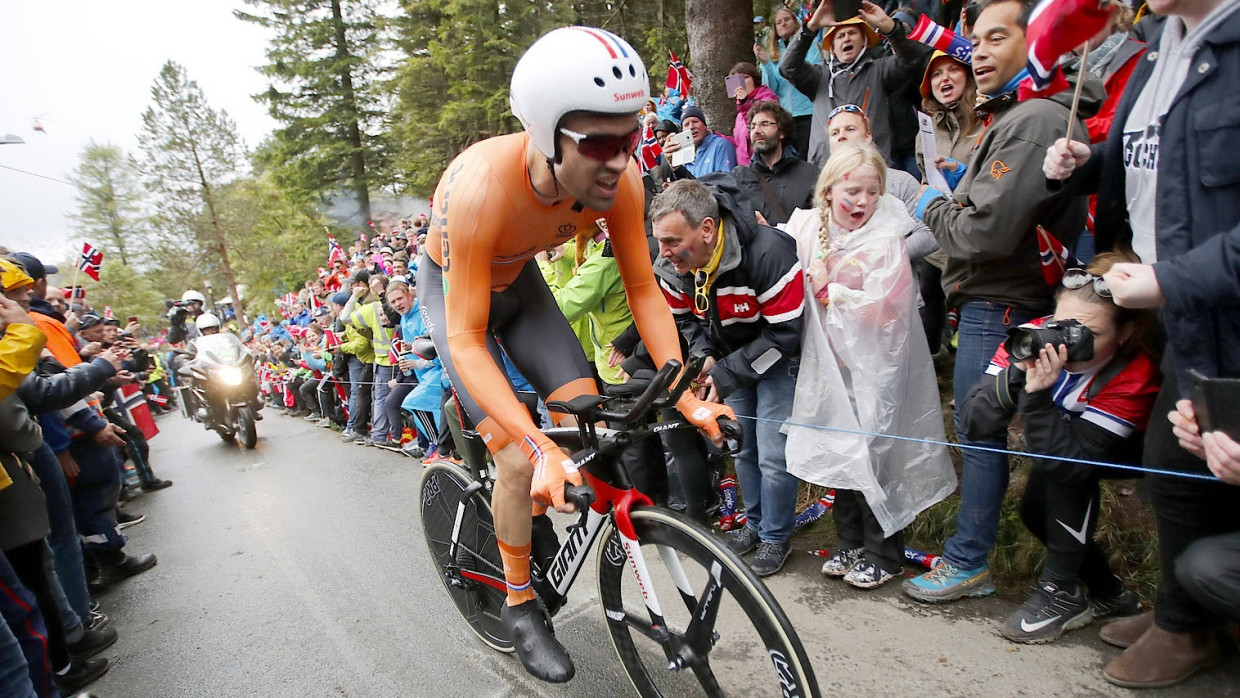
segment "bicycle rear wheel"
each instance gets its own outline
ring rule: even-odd
[[[645,696],[765,696],[820,696],[812,668],[794,628],[770,592],[748,566],[709,533],[678,513],[654,507],[631,511],[638,542],[661,608],[661,622],[650,612],[635,574],[625,571],[631,566],[618,531],[613,528],[598,547],[599,590],[608,629],[619,657],[638,694]]]
[[[466,494],[466,490],[474,480],[460,468],[448,462],[437,462],[427,467],[421,481],[421,512],[424,535],[436,572],[460,614],[483,642],[500,652],[513,652],[512,642],[500,619],[507,595],[490,505],[481,490]],[[454,553],[453,538],[458,512],[464,507]]]

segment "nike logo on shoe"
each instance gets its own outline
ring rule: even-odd
[[[1081,529],[1079,530],[1074,529],[1061,521],[1055,520],[1058,523],[1073,536],[1073,538],[1083,545],[1087,545],[1086,532],[1092,509],[1092,500],[1088,503]]]
[[[1061,618],[1059,614],[1048,619],[1034,623],[1028,623],[1026,620],[1022,619],[1020,625],[1023,632],[1032,633],[1045,627],[1053,623]]]

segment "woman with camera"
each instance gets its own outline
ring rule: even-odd
[[[1100,511],[1099,479],[1124,476],[1122,470],[1078,464],[1064,459],[1140,463],[1140,446],[1162,381],[1153,350],[1154,318],[1150,312],[1116,306],[1103,275],[1115,264],[1132,258],[1116,253],[1099,254],[1086,269],[1068,269],[1057,294],[1055,314],[1012,330],[992,360],[987,376],[972,390],[964,406],[962,422],[970,440],[1004,438],[1010,418],[1018,412],[1023,416],[1025,440],[1035,455],[1021,506],[1022,521],[1047,547],[1047,557],[1034,595],[1002,625],[1001,634],[1011,641],[1043,644],[1101,617],[1134,614],[1138,600],[1111,570],[1104,552],[1093,538]]]

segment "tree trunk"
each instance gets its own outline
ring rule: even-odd
[[[237,318],[243,327],[248,324],[243,308],[243,304],[239,294],[235,275],[231,264],[227,246],[226,236],[220,224],[214,202],[212,189],[207,179],[195,144],[191,142],[190,145],[200,182],[202,197],[208,209],[209,219],[215,241],[216,249],[220,256],[220,262],[223,268],[229,288]],[[208,310],[214,311],[213,307]]]
[[[359,213],[364,221],[368,222],[372,220],[368,189],[368,180],[356,99],[350,67],[350,56],[345,24],[342,14],[340,0],[331,1],[337,64],[339,68],[338,76],[341,81],[345,110],[350,115],[347,125],[348,139],[351,150],[350,163],[351,177],[357,200]]]
[[[685,0],[685,13],[693,79],[691,90],[707,116],[707,123],[710,128],[731,135],[736,115],[735,101],[726,93],[725,80],[731,67],[741,61],[753,62],[753,0]]]

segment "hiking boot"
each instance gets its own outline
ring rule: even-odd
[[[1101,628],[1099,635],[1100,639],[1109,644],[1125,649],[1135,644],[1154,623],[1154,611],[1150,610],[1142,614],[1109,622]]]
[[[740,530],[727,533],[727,545],[731,551],[739,556],[747,554],[758,546],[760,539],[757,531],[751,527],[743,526]]]
[[[790,546],[787,542],[779,543],[760,541],[757,545],[757,551],[749,563],[754,573],[761,577],[769,576],[778,572],[784,565],[791,551]],[[750,530],[747,526],[745,530]]]
[[[1104,677],[1109,683],[1128,688],[1164,688],[1180,683],[1199,670],[1217,665],[1221,655],[1219,645],[1212,631],[1206,630],[1179,633],[1167,631],[1152,623],[1148,630],[1133,644],[1120,655],[1110,662],[1104,671]]]
[[[1094,620],[1112,617],[1125,617],[1137,614],[1140,607],[1140,599],[1135,593],[1129,590],[1123,590],[1118,594],[1110,596],[1090,596]]]
[[[1010,641],[1028,644],[1041,644],[1056,640],[1066,631],[1085,626],[1093,620],[1092,606],[1079,585],[1071,591],[1063,588],[1052,582],[1039,582],[1038,590],[1014,613],[1005,621],[1000,631],[1001,635]]]
[[[107,658],[97,657],[88,659],[73,659],[70,664],[64,672],[54,674],[53,679],[62,695],[69,695],[78,691],[96,680],[110,669],[110,663]]]
[[[855,548],[839,549],[824,562],[822,568],[822,574],[831,577],[845,577],[860,560],[864,552],[862,547]]]
[[[863,589],[870,589],[875,588],[902,575],[902,570],[890,571],[882,568],[879,564],[862,557],[844,576],[844,581],[852,586]]]
[[[95,655],[115,643],[118,636],[117,631],[113,628],[94,630],[84,628],[83,637],[76,642],[67,643],[67,648],[71,656],[77,659],[86,659]]]
[[[556,640],[550,619],[540,602],[536,599],[514,606],[505,605],[501,613],[501,620],[512,638],[512,642],[517,655],[527,672],[535,677],[548,682],[561,683],[571,680],[576,672],[573,663],[564,647]]]
[[[905,580],[901,586],[902,591],[913,599],[928,603],[940,603],[953,601],[968,596],[982,596],[993,594],[996,589],[987,565],[971,570],[963,570],[944,560],[928,573]]]
[[[117,529],[122,530],[143,522],[145,519],[145,514],[133,514],[118,509],[116,516],[117,524]]]

